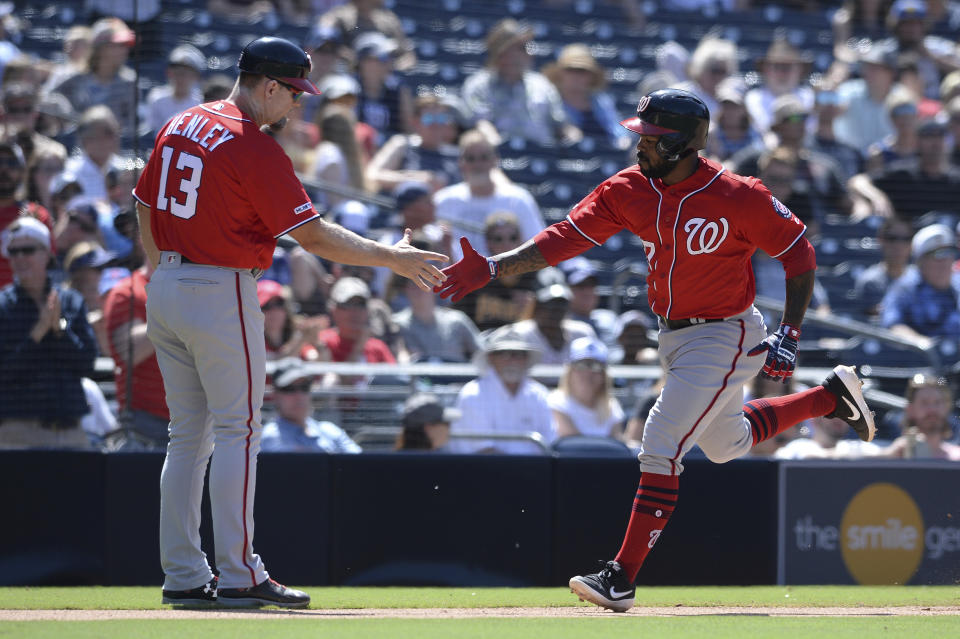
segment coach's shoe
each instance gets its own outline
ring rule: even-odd
[[[219,593],[219,605],[229,607],[256,607],[268,605],[290,608],[303,608],[308,606],[311,598],[305,592],[289,588],[273,580],[268,578],[256,586],[245,588],[220,588]]]
[[[618,562],[614,561],[602,562],[604,568],[598,573],[574,577],[569,580],[569,587],[579,598],[616,612],[625,612],[633,606],[635,595],[635,587],[628,580]]]
[[[837,398],[837,405],[835,411],[825,416],[831,418],[838,418],[847,422],[856,432],[862,441],[868,442],[873,439],[876,431],[873,412],[868,409],[861,387],[863,383],[856,374],[854,367],[838,365],[828,377],[821,384]]]
[[[218,577],[214,576],[208,583],[193,589],[187,590],[162,590],[162,603],[179,606],[202,607],[215,605],[218,600]]]

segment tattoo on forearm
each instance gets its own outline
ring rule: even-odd
[[[543,269],[549,265],[532,238],[519,247],[508,252],[499,254],[493,257],[499,264],[499,276],[509,276]]]
[[[807,272],[786,280],[786,292],[784,309],[782,321],[797,328],[801,325],[812,296],[814,286],[815,270]]]

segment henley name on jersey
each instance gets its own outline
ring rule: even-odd
[[[201,114],[187,111],[170,121],[164,133],[165,136],[178,135],[185,137],[197,143],[202,147],[212,151],[225,142],[236,138],[224,126],[218,123],[208,128],[211,119]],[[215,140],[212,139],[219,134]]]

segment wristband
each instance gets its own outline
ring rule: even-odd
[[[490,280],[493,280],[497,278],[499,273],[499,265],[497,261],[487,258],[487,264],[490,277]]]
[[[800,329],[793,326],[785,323],[781,323],[781,326],[784,330],[784,334],[798,341],[801,333]]]

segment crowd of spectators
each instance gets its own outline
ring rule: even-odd
[[[0,224],[3,230],[0,268],[0,446],[163,448],[168,418],[159,371],[145,328],[145,302],[152,266],[144,263],[130,194],[152,137],[172,116],[198,103],[224,98],[233,82],[195,41],[162,47],[164,2],[151,3],[135,16],[93,1],[64,32],[59,52],[33,51],[16,34],[29,26],[4,4],[0,17]],[[829,237],[831,221],[866,222],[881,261],[857,269],[848,295],[833,301],[819,284],[811,307],[818,313],[841,312],[931,349],[943,341],[960,342],[960,274],[956,228],[960,218],[960,46],[935,32],[958,13],[952,3],[899,0],[878,3],[850,0],[835,12],[810,1],[792,4],[829,16],[834,35],[832,60],[815,73],[813,55],[773,27],[765,53],[754,60],[720,31],[710,31],[690,51],[676,42],[663,42],[632,96],[669,86],[690,90],[709,104],[712,120],[706,154],[743,175],[756,176],[807,224],[810,237]],[[656,320],[644,309],[622,307],[622,290],[602,284],[601,274],[620,267],[584,257],[538,273],[502,278],[452,306],[383,270],[327,263],[283,239],[258,287],[269,357],[277,363],[267,403],[277,415],[264,429],[263,450],[361,451],[346,426],[363,422],[364,392],[378,380],[369,374],[318,374],[303,366],[316,362],[477,364],[480,374],[451,394],[414,393],[386,420],[399,433],[389,445],[399,450],[530,453],[568,436],[606,437],[637,445],[657,388],[613,377],[609,365],[658,365],[654,348]],[[517,247],[547,225],[536,189],[514,179],[500,152],[521,143],[544,149],[602,149],[629,162],[636,137],[618,124],[629,112],[610,88],[609,55],[588,41],[557,46],[545,57],[530,24],[511,18],[489,19],[480,63],[461,73],[458,86],[426,87],[411,81],[423,35],[412,38],[408,21],[427,19],[401,2],[390,11],[381,0],[334,0],[321,2],[209,0],[207,16],[283,31],[283,24],[309,27],[301,43],[313,59],[312,80],[323,90],[271,133],[288,154],[320,211],[330,219],[381,242],[394,243],[410,228],[412,244],[459,258],[461,236],[486,255]],[[833,419],[812,420],[759,453],[784,457],[960,457],[952,391],[937,375],[910,380],[902,423],[891,418],[880,445],[857,446]],[[780,265],[759,254],[754,259],[759,294],[783,299]],[[97,354],[113,361],[115,401],[106,402],[102,384],[91,383]],[[654,17],[635,2],[619,2],[625,25],[636,30]],[[537,362],[564,367],[551,389],[529,376]],[[163,71],[147,83],[133,68],[152,63]],[[332,387],[343,391],[314,403],[311,392]],[[731,12],[763,3],[721,3]],[[587,193],[570,193],[569,207]]]

